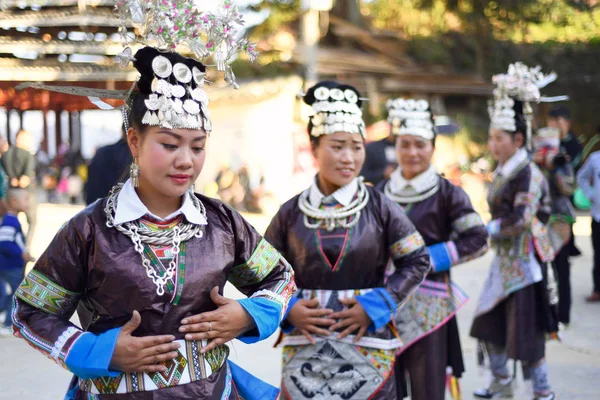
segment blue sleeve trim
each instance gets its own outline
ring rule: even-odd
[[[82,379],[90,379],[108,376],[113,377],[117,376],[122,372],[110,370],[109,366],[121,328],[115,328],[98,335],[87,332],[83,333],[75,342],[72,346],[66,359],[65,363],[69,370]]]
[[[279,393],[279,389],[269,384],[254,376],[228,359],[227,362],[231,371],[233,380],[239,393],[240,397],[246,400],[274,400],[278,398]]]
[[[392,297],[386,289],[382,288],[377,288],[363,295],[355,296],[356,299],[363,308],[372,321],[369,331],[375,331],[389,323],[395,313],[397,306]]]
[[[299,297],[295,296],[290,299],[287,309],[280,327],[283,333],[290,333],[295,328],[293,324],[291,324],[287,318],[290,312],[293,307],[297,302],[299,299]]]
[[[433,271],[437,272],[448,271],[452,265],[452,261],[450,255],[447,250],[445,243],[438,243],[427,247],[428,249],[433,269]]]
[[[488,231],[488,234],[493,237],[493,236],[497,235],[500,231],[500,221],[499,219],[495,219],[497,220],[490,221],[487,225],[486,227]]]
[[[263,298],[249,298],[238,300],[238,301],[243,308],[248,312],[255,322],[256,328],[249,331],[237,338],[248,345],[265,339],[272,335],[277,329],[279,327],[281,311],[282,311],[280,304],[274,301]]]

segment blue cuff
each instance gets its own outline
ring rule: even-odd
[[[448,271],[452,265],[451,257],[445,243],[438,243],[427,247],[428,249],[432,266],[433,272],[437,272]]]
[[[238,300],[240,304],[250,315],[255,322],[256,328],[249,331],[238,337],[239,340],[247,344],[251,344],[267,338],[273,334],[277,329],[279,325],[281,312],[281,305],[274,301],[264,298],[257,297]]]
[[[373,332],[390,322],[395,313],[397,307],[396,303],[387,290],[383,288],[377,288],[365,294],[357,296],[355,298],[363,308],[372,321],[369,331]]]
[[[491,221],[486,226],[488,232],[490,236],[494,236],[497,235],[500,231],[500,220],[498,219]]]
[[[290,333],[294,328],[294,325],[290,323],[287,319],[288,316],[291,310],[300,298],[296,296],[295,296],[290,299],[287,309],[280,327],[282,332],[288,334],[286,333]]]
[[[279,393],[279,389],[265,382],[249,373],[245,370],[227,359],[227,362],[231,371],[233,380],[241,398],[248,400],[274,400],[278,398]]]
[[[119,327],[97,335],[87,332],[83,333],[75,342],[71,348],[65,362],[68,369],[77,376],[82,379],[90,379],[109,376],[114,377],[122,373],[118,371],[109,370],[109,366],[121,328]]]

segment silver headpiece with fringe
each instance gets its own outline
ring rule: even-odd
[[[362,112],[358,104],[360,99],[358,95],[355,91],[350,89],[332,88],[321,86],[314,90],[315,103],[311,104],[314,114],[311,118],[313,126],[311,132],[311,136],[318,137],[325,134],[332,134],[338,132],[359,133],[363,138],[366,137],[366,128],[362,116]]]
[[[216,12],[201,12],[194,6],[194,2],[186,0],[117,0],[115,9],[120,23],[119,31],[122,36],[126,47],[118,56],[120,67],[125,68],[131,61],[135,61],[131,44],[138,44],[154,48],[163,53],[173,52],[181,45],[188,48],[200,63],[212,58],[218,71],[224,72],[225,81],[233,87],[238,88],[234,74],[228,63],[240,52],[246,52],[250,61],[254,61],[258,55],[255,45],[248,42],[239,31],[244,22],[234,2],[229,0],[223,0]],[[154,76],[151,87],[152,92],[145,103],[148,110],[143,119],[144,124],[161,126],[167,128],[181,128],[196,129],[204,127],[207,132],[212,128],[208,111],[208,97],[204,91],[205,73],[196,68],[191,68],[183,63],[172,64],[168,58],[158,54],[152,61],[152,69]],[[17,89],[30,87],[88,97],[92,103],[102,109],[114,109],[100,98],[125,100],[123,113],[126,118],[136,83],[128,90],[103,90],[81,87],[65,87],[29,82],[18,85]],[[127,29],[132,23],[136,30],[132,32]]]
[[[491,123],[490,127],[510,132],[516,131],[516,113],[514,109],[515,100],[523,101],[523,113],[527,128],[527,148],[531,147],[533,111],[531,103],[550,102],[568,100],[568,96],[563,96],[547,97],[541,96],[540,90],[557,79],[557,75],[553,72],[547,75],[542,74],[540,65],[533,68],[531,68],[521,62],[517,62],[509,65],[507,74],[500,74],[493,76],[492,83],[496,86],[493,92],[494,98],[489,104],[488,111],[490,117]]]
[[[386,104],[388,112],[388,121],[391,125],[391,133],[397,135],[409,135],[418,136],[431,141],[436,136],[435,126],[432,119],[429,102],[423,99],[420,100],[401,98],[396,99],[389,99]]]

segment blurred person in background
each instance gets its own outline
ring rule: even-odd
[[[7,175],[9,188],[19,188],[26,189],[30,192],[30,197],[27,210],[23,211],[26,215],[28,227],[26,238],[26,245],[30,245],[35,230],[37,215],[37,201],[35,174],[35,167],[36,163],[35,158],[31,153],[32,147],[32,134],[28,131],[22,129],[17,132],[15,141],[17,145],[10,148],[5,152],[0,161]]]
[[[551,208],[548,184],[542,172],[529,158],[527,146],[533,116],[529,102],[539,100],[540,96],[537,77],[529,68],[521,63],[509,65],[508,73],[494,76],[494,102],[489,105],[490,121],[488,145],[494,159],[498,163],[488,195],[492,220],[487,226],[495,253],[477,305],[470,335],[479,340],[479,361],[482,366],[485,352],[488,356],[492,378],[488,384],[473,394],[478,399],[514,397],[514,376],[508,369],[508,359],[521,361],[524,379],[533,381],[533,400],[552,400],[556,398],[549,382],[545,350],[546,334],[555,334],[559,328],[551,305],[556,297],[551,295],[548,266],[555,256],[546,227],[551,215]]]
[[[6,193],[8,186],[8,179],[6,174],[2,166],[2,164],[0,161],[0,218],[5,215],[7,210],[6,197]],[[0,136],[0,160],[4,153],[8,150],[8,143],[4,137]]]
[[[108,195],[113,186],[117,184],[126,174],[133,160],[127,142],[127,134],[123,128],[121,138],[115,143],[101,147],[97,150],[88,167],[87,176],[87,183],[85,187],[85,202],[87,206],[95,201]]]
[[[551,108],[547,116],[547,127],[558,129],[560,134],[560,143],[559,150],[561,161],[564,154],[566,165],[561,169],[570,168],[576,173],[580,167],[583,147],[571,129],[571,113],[569,109],[562,105],[558,105]],[[574,235],[571,228],[571,235],[569,243],[564,246],[556,256],[553,265],[557,276],[559,293],[559,322],[568,326],[570,322],[571,296],[570,269],[570,262],[568,258],[581,255],[580,250],[575,246]],[[551,178],[551,194],[554,204],[557,197],[561,197],[559,193],[552,189],[557,187],[553,183]],[[572,187],[571,194],[563,193],[562,195],[570,197],[575,189]],[[551,164],[550,167],[556,169]]]
[[[593,287],[591,295],[585,299],[589,302],[600,302],[600,151],[596,151],[591,154],[577,175],[577,182],[582,191],[591,202],[592,206],[591,210],[592,218],[592,241],[594,254],[592,275],[593,281]]]
[[[378,187],[388,198],[401,206],[422,236],[429,251],[432,268],[425,281],[416,291],[405,306],[396,313],[395,322],[399,336],[404,344],[396,354],[395,374],[398,387],[398,400],[409,396],[413,400],[444,400],[447,383],[455,399],[459,398],[459,386],[457,380],[465,371],[457,322],[455,315],[468,299],[463,290],[451,280],[451,271],[465,262],[484,255],[488,248],[487,242],[488,234],[482,219],[475,211],[468,195],[461,189],[439,174],[432,163],[435,147],[436,132],[429,104],[426,100],[400,99],[387,101],[388,119],[392,125],[392,132],[397,138],[396,146],[397,156],[400,166],[391,175],[390,179],[382,182]],[[448,366],[452,370],[447,376]]]
[[[20,223],[17,217],[17,213],[27,211],[30,194],[28,190],[20,188],[11,188],[7,195],[7,201],[8,211],[0,224],[0,312],[6,311],[5,320],[2,327],[0,327],[0,336],[9,336],[13,333],[10,328],[12,324],[12,299],[15,292],[24,277],[26,263],[34,260],[29,254],[25,247],[24,238]],[[11,294],[7,295],[5,287],[6,283],[10,286]]]
[[[360,173],[364,178],[366,182],[370,183],[374,186],[376,186],[382,181],[388,179],[393,171],[399,166],[396,158],[395,143],[395,135],[390,133],[387,137],[378,141],[372,142],[366,145],[366,157],[364,165]]]

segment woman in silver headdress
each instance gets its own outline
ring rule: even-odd
[[[513,396],[513,379],[507,367],[508,358],[521,361],[525,378],[533,379],[534,400],[551,400],[555,398],[548,380],[548,370],[545,358],[545,346],[546,334],[557,330],[556,321],[550,310],[546,282],[549,263],[554,257],[547,226],[551,212],[551,208],[548,184],[542,172],[529,158],[527,149],[530,139],[532,116],[531,102],[539,102],[541,97],[538,89],[550,80],[539,72],[539,68],[531,69],[520,63],[510,65],[508,74],[495,76],[494,102],[490,107],[491,124],[489,134],[489,147],[493,157],[498,163],[488,197],[492,219],[487,227],[491,237],[495,255],[476,310],[476,314],[470,334],[481,342],[489,357],[492,379],[486,387],[475,392],[475,398],[487,399]]]
[[[422,281],[429,268],[429,258],[421,236],[399,207],[357,177],[365,158],[364,141],[365,128],[360,107],[362,100],[355,88],[326,80],[309,89],[303,100],[315,110],[308,127],[313,153],[319,165],[319,171],[311,187],[283,204],[264,235],[291,263],[300,290],[293,300],[283,325],[283,371],[282,394],[286,399],[393,399],[396,395],[396,384],[393,372],[395,350],[401,345],[394,329],[393,316]],[[385,281],[386,266],[391,258],[397,270]]]
[[[16,292],[14,316],[14,334],[74,374],[66,399],[257,399],[275,399],[279,390],[257,380],[228,360],[229,349],[225,343],[235,338],[250,343],[267,338],[277,329],[295,287],[291,268],[275,249],[267,242],[236,212],[218,201],[193,193],[193,183],[201,172],[206,154],[206,145],[211,127],[204,88],[205,66],[198,60],[153,47],[142,47],[132,58],[141,76],[128,100],[129,112],[128,143],[134,159],[128,181],[115,187],[108,197],[97,201],[70,220],[58,233]],[[188,19],[199,15],[190,5],[181,1],[166,17],[163,11],[137,4],[154,22],[184,12]],[[228,280],[250,298],[236,301],[222,297],[224,285]],[[227,4],[224,22],[238,13]],[[69,321],[76,310],[81,324],[81,328]]]
[[[435,148],[436,131],[428,101],[400,98],[388,101],[388,119],[391,125],[392,134],[397,135],[396,146],[399,168],[393,172],[390,178],[378,186],[388,198],[401,205],[422,236],[430,253],[432,268],[426,279],[404,307],[398,311],[395,320],[399,335],[404,345],[399,350],[396,365],[396,376],[400,389],[398,399],[409,396],[414,400],[443,400],[445,396],[447,366],[451,367],[453,376],[458,379],[464,371],[461,348],[455,314],[467,300],[465,293],[449,278],[451,270],[465,262],[483,255],[487,249],[487,231],[480,217],[474,210],[470,200],[465,192],[440,176],[431,162]],[[451,391],[458,396],[458,384],[452,379]],[[410,386],[405,380],[408,373]]]

